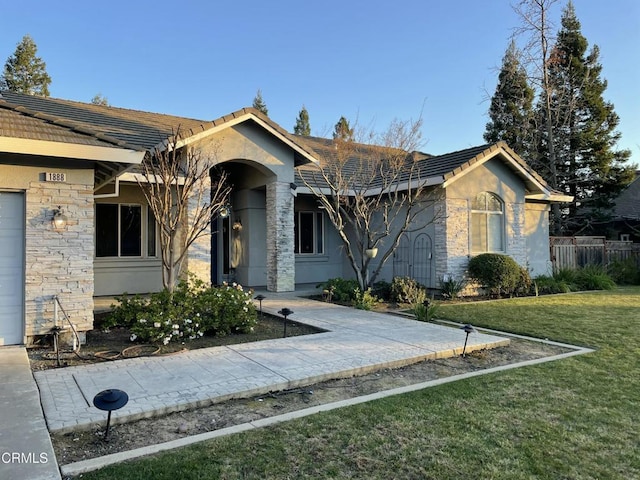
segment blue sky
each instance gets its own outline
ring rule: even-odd
[[[209,120],[249,105],[260,88],[272,119],[291,132],[301,106],[307,106],[313,135],[329,135],[340,116],[381,131],[394,119],[414,119],[423,114],[423,151],[438,154],[484,143],[482,136],[487,121],[488,99],[495,89],[498,68],[513,30],[520,23],[508,0],[387,0],[263,1],[225,2],[212,0],[150,1],[25,0],[5,3],[0,38],[0,62],[4,63],[27,32],[34,38],[52,80],[50,96],[88,102],[99,92],[114,106]],[[603,77],[609,80],[605,98],[613,103],[621,119],[621,147],[633,150],[632,161],[640,164],[640,1],[634,0],[573,0],[588,43],[600,46]],[[558,25],[562,2],[553,13]]]

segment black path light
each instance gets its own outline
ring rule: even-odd
[[[476,332],[475,328],[471,325],[469,324],[463,325],[465,326],[460,327],[466,334],[465,341],[462,353],[462,356],[465,357],[465,353],[468,339],[470,333],[472,333]]]
[[[262,301],[267,297],[263,296],[265,295],[259,294],[255,296],[255,300],[258,300],[259,304],[259,307],[260,317],[263,318],[262,303]]]
[[[110,389],[99,392],[94,398],[93,401],[94,406],[99,409],[104,411],[108,411],[108,415],[104,440],[107,440],[109,432],[111,416],[112,411],[120,409],[128,403],[128,395],[123,391],[116,389]]]
[[[278,313],[284,316],[284,332],[283,337],[286,337],[287,335],[286,331],[287,327],[287,318],[288,316],[293,314],[294,312],[288,308],[285,307],[277,312]]]

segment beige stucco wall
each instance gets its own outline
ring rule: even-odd
[[[548,204],[526,202],[525,208],[525,229],[527,266],[532,277],[551,274],[552,267],[550,257],[549,234],[549,214],[550,208]]]
[[[95,296],[116,295],[126,292],[130,294],[154,292],[162,289],[162,265],[160,255],[159,242],[156,249],[157,257],[140,257],[94,257],[95,291]],[[119,204],[128,204],[141,205],[143,210],[142,219],[142,245],[146,245],[147,240],[146,223],[146,214],[145,209],[147,202],[141,189],[137,184],[121,183],[118,197],[107,198],[96,198],[94,203]]]
[[[289,291],[295,288],[295,265],[293,247],[293,198],[289,184],[294,181],[294,153],[292,149],[261,128],[250,123],[243,123],[224,130],[190,145],[194,149],[198,150],[201,156],[221,165],[227,164],[235,172],[232,201],[232,221],[238,219],[243,223],[242,231],[234,233],[232,239],[241,248],[236,269],[237,281],[252,286],[264,286],[273,291]],[[211,235],[203,235],[191,247],[188,260],[188,269],[203,280],[210,281]],[[220,243],[214,255],[221,256]]]
[[[32,336],[48,334],[53,325],[54,315],[54,296],[58,296],[63,307],[78,330],[87,330],[93,327],[93,225],[94,218],[93,201],[93,169],[86,169],[0,165],[0,189],[24,191],[26,208],[25,213],[25,335],[28,342]],[[58,232],[54,229],[51,221],[54,208],[60,206],[68,219],[67,226]],[[44,172],[56,172],[65,173],[68,179],[63,183],[44,181]],[[62,326],[64,317],[60,316],[59,321]]]
[[[471,170],[446,188],[446,197],[444,204],[446,215],[446,221],[438,226],[438,260],[442,258],[444,262],[438,261],[438,276],[452,274],[459,278],[463,276],[471,255],[471,235],[470,207],[472,201],[478,193],[486,191],[498,195],[504,203],[505,210],[504,227],[505,248],[503,253],[511,256],[522,266],[527,266],[527,241],[525,227],[525,190],[522,180],[498,158],[493,158]]]

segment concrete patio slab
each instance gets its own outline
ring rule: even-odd
[[[100,391],[112,388],[123,390],[129,394],[129,404],[112,414],[112,422],[117,423],[222,401],[307,385],[328,379],[353,376],[384,368],[401,366],[431,358],[438,358],[460,354],[465,340],[465,333],[459,329],[416,321],[388,314],[363,311],[285,294],[262,292],[267,298],[261,303],[265,312],[276,314],[283,306],[293,310],[290,320],[312,325],[327,332],[306,336],[285,338],[245,344],[195,350],[169,356],[134,358],[105,363],[36,372],[35,377],[41,392],[42,403],[49,431],[62,432],[89,428],[106,420],[106,413],[94,408],[91,400]],[[500,336],[475,333],[469,336],[467,351],[507,345],[509,340]]]

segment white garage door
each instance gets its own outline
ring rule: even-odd
[[[24,274],[24,207],[23,194],[10,192],[0,192],[0,345],[23,344]]]

